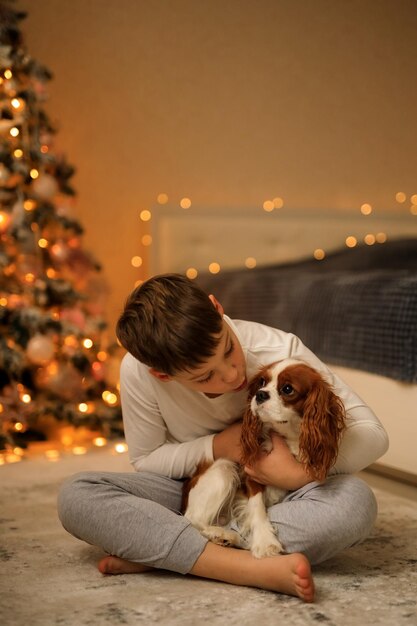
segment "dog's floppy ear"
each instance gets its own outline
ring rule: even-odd
[[[244,414],[240,440],[242,453],[241,463],[244,465],[251,465],[256,459],[259,453],[259,448],[263,441],[263,424],[259,418],[252,413],[251,406],[251,400],[260,387],[263,369],[249,382],[247,407]]]
[[[308,472],[317,480],[324,480],[337,458],[340,440],[342,433],[345,428],[345,411],[343,403],[326,382],[320,377],[315,380],[304,405],[300,434],[300,446],[299,459],[305,466]]]
[[[260,419],[251,411],[251,410],[249,405],[244,414],[240,441],[242,454],[241,461],[242,465],[251,465],[256,459],[259,454],[260,446],[263,440],[262,435],[263,429],[263,425]]]

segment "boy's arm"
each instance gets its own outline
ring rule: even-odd
[[[213,435],[207,435],[185,443],[169,442],[169,434],[165,423],[159,409],[156,397],[146,380],[141,380],[132,357],[125,358],[121,365],[120,377],[122,409],[125,435],[129,450],[130,461],[136,471],[148,471],[168,476],[172,478],[181,478],[191,475],[199,461],[205,459],[212,460]]]

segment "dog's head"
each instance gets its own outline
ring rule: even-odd
[[[248,407],[244,416],[241,441],[244,465],[252,463],[258,455],[263,431],[268,427],[279,431],[279,426],[286,424],[299,431],[299,458],[313,478],[323,481],[337,457],[340,439],[345,426],[345,412],[343,404],[320,373],[303,362],[289,359],[263,367],[249,384]]]

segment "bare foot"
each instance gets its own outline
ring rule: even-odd
[[[142,573],[150,570],[151,568],[147,566],[137,563],[128,561],[124,559],[120,558],[116,556],[106,556],[98,562],[98,567],[99,571],[103,574],[114,575],[123,574]]]
[[[313,578],[312,577],[310,564],[306,558],[300,554],[288,555],[297,557],[293,563],[294,587],[297,595],[306,602],[313,602],[315,590]]]
[[[191,574],[206,578],[210,578],[234,584],[260,588],[295,596],[300,598],[306,602],[312,602],[314,598],[314,585],[309,562],[305,556],[300,553],[267,557],[259,559],[254,557],[249,551],[223,547],[209,542],[191,570]]]

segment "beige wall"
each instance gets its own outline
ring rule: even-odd
[[[377,209],[408,210],[396,202],[395,193],[417,194],[417,79],[417,6],[415,0],[22,0],[19,5],[29,11],[23,27],[30,53],[54,72],[48,109],[61,128],[56,141],[78,170],[74,182],[79,193],[78,216],[86,229],[86,244],[103,263],[112,289],[109,304],[109,320],[113,323],[129,290],[145,270],[133,270],[129,261],[134,254],[147,255],[139,239],[149,226],[139,221],[139,211],[154,205],[158,194],[165,191],[175,206],[184,195],[191,198],[195,207],[262,207],[263,201],[280,195],[288,208],[356,210],[366,201]]]

